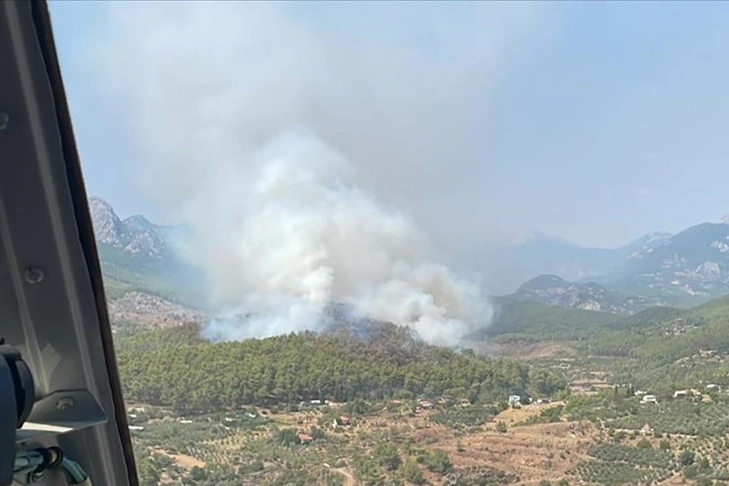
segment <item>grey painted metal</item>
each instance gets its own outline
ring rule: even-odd
[[[9,343],[19,348],[34,375],[40,408],[72,428],[82,422],[77,406],[83,406],[88,414],[86,428],[58,435],[23,437],[22,446],[58,445],[85,468],[96,485],[130,485],[124,452],[104,350],[97,299],[82,245],[65,162],[53,91],[35,27],[33,5],[25,1],[0,2],[0,333]],[[67,400],[56,405],[62,397],[74,399],[73,405]]]
[[[9,366],[4,358],[0,355],[0,485],[5,485],[10,483],[12,479],[13,467],[12,455],[8,454],[3,455],[2,451],[10,451],[14,449],[15,441],[15,430],[17,426],[17,410],[14,389],[14,380]]]

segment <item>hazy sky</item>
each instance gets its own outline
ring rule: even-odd
[[[305,39],[315,59],[329,68],[324,84],[317,77],[315,105],[304,110],[358,167],[360,183],[384,204],[397,206],[414,218],[420,227],[444,244],[472,249],[491,245],[518,231],[538,230],[587,245],[617,246],[650,231],[677,231],[702,221],[713,221],[729,211],[729,136],[729,62],[729,3],[629,2],[553,3],[341,3],[275,4],[276,13],[260,16],[263,30],[269,17],[282,36],[276,47],[294,62],[302,50],[285,43]],[[50,9],[89,192],[109,200],[123,216],[141,212],[156,220],[173,218],[171,210],[149,195],[149,174],[139,169],[149,162],[135,149],[134,130],[136,111],[124,106],[100,80],[97,65],[105,62],[96,45],[113,44],[108,52],[122,53],[126,44],[115,17],[125,8],[93,2],[53,2]],[[282,89],[309,89],[290,81],[291,71],[283,69]],[[129,53],[124,69],[135,71],[134,53]],[[193,36],[221,35],[215,29],[189,33]],[[302,61],[302,71],[309,80],[316,72]],[[351,104],[350,121],[336,123]],[[194,45],[196,37],[190,38],[180,49]],[[362,104],[352,92],[362,88]],[[331,104],[323,87],[331,85]]]

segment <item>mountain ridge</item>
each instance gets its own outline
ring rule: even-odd
[[[500,273],[512,276],[514,281],[524,275],[531,274],[514,285],[514,290],[506,295],[517,300],[526,300],[550,305],[620,314],[632,314],[652,305],[687,307],[697,305],[729,292],[729,224],[701,223],[674,234],[663,232],[649,233],[621,247],[610,249],[585,247],[535,231],[517,245],[505,249],[496,260],[502,267]],[[117,299],[130,290],[140,291],[189,308],[205,309],[201,271],[179,256],[188,240],[185,227],[156,225],[140,214],[120,219],[110,204],[99,197],[88,198],[105,277],[113,284]]]
[[[555,305],[592,311],[599,311],[617,314],[632,314],[644,308],[653,303],[644,298],[633,296],[627,296],[621,295],[593,282],[569,282],[555,275],[540,275],[522,284],[510,297],[516,299],[537,302],[549,305]]]
[[[556,275],[566,280],[576,282],[585,282],[609,273],[632,253],[658,246],[673,235],[663,232],[649,233],[625,245],[615,248],[605,248],[587,247],[576,244],[562,238],[555,237],[539,232],[532,232],[518,244],[505,247],[491,256],[494,261],[493,270],[504,276],[497,290],[506,293],[514,292],[521,284],[539,275]]]
[[[507,266],[513,265],[515,274],[523,274],[526,267],[539,272],[532,273],[527,282],[541,275],[555,275],[571,284],[561,283],[564,294],[572,284],[572,292],[580,285],[582,294],[591,293],[585,286],[596,284],[615,294],[647,303],[673,305],[684,307],[696,305],[729,292],[729,224],[700,223],[675,234],[662,232],[650,233],[622,247],[611,249],[586,248],[552,239],[534,239],[506,250],[504,261]],[[545,302],[545,295],[533,296],[538,302]]]
[[[179,257],[183,227],[156,225],[140,214],[121,219],[107,201],[93,195],[88,199],[105,285],[111,320],[115,329],[131,329],[176,326],[187,322],[203,320],[205,303],[200,271]]]

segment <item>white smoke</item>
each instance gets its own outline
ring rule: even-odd
[[[361,315],[410,326],[428,342],[454,345],[470,331],[487,325],[491,317],[490,306],[475,284],[463,280],[433,259],[426,238],[415,229],[408,217],[380,203],[357,183],[361,179],[376,187],[394,186],[403,193],[437,194],[438,186],[426,177],[435,164],[444,165],[442,143],[433,144],[434,137],[449,137],[456,155],[461,130],[469,120],[463,114],[474,99],[454,93],[469,93],[483,80],[475,76],[449,74],[407,49],[382,50],[354,44],[347,46],[313,34],[304,23],[293,21],[279,5],[244,2],[121,2],[112,6],[110,21],[103,26],[106,40],[94,54],[106,84],[124,105],[118,108],[130,118],[145,188],[187,224],[195,237],[188,256],[207,271],[211,297],[222,315],[212,323],[214,334],[231,339],[317,328],[322,311],[332,302],[348,303]],[[411,174],[412,185],[402,176]]]
[[[466,333],[489,322],[488,306],[476,287],[455,277],[443,266],[423,263],[427,250],[424,239],[401,214],[386,210],[353,184],[353,167],[323,142],[310,133],[293,132],[278,136],[241,160],[251,178],[245,181],[229,173],[225,177],[237,183],[233,185],[221,181],[216,193],[226,203],[214,217],[206,220],[215,224],[224,219],[227,238],[205,238],[194,247],[209,273],[220,306],[253,315],[247,319],[221,318],[214,321],[213,334],[230,338],[272,334],[315,328],[321,321],[322,312],[332,302],[349,304],[359,315],[411,326],[423,338],[433,343],[454,344]],[[198,221],[198,228],[208,235],[206,221]]]

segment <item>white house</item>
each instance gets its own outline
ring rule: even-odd
[[[650,403],[657,404],[657,399],[655,395],[644,395],[641,400],[641,403],[646,404]]]
[[[510,395],[508,399],[508,404],[511,405],[515,405],[520,404],[521,400],[521,396],[519,395]]]
[[[419,400],[418,405],[424,409],[431,409],[433,408],[433,404],[431,401],[427,400]]]

